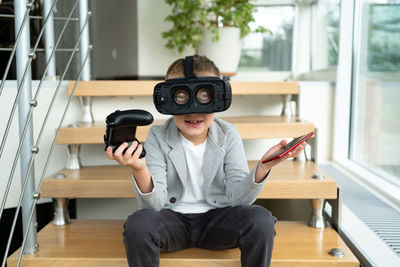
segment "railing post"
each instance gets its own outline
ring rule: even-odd
[[[91,96],[82,96],[78,98],[80,98],[81,109],[82,115],[81,113],[81,118],[80,122],[87,125],[90,125],[94,123],[94,119],[92,111],[92,100]]]
[[[312,199],[312,210],[313,208],[312,214],[308,222],[308,226],[315,228],[325,228],[329,225],[328,224],[323,212],[324,211],[325,203],[325,199]]]
[[[55,57],[51,57],[52,51],[55,47],[54,42],[54,23],[52,5],[53,0],[44,0],[44,8],[43,15],[44,19],[49,13],[49,16],[47,24],[45,28],[45,50],[46,62],[48,62],[48,67],[46,77],[49,80],[56,80],[56,66]]]
[[[84,81],[89,81],[91,77],[90,76],[90,58],[89,56],[85,65],[84,62],[86,57],[86,53],[90,53],[89,31],[89,27],[85,27],[84,23],[87,16],[90,14],[88,10],[88,0],[79,0],[79,18],[80,28],[82,32],[82,38],[80,44],[80,57],[81,65],[84,64],[81,79]],[[92,124],[94,121],[93,115],[91,107],[92,100],[90,96],[82,96],[81,99],[82,117],[80,121],[85,124]]]
[[[71,222],[68,211],[68,198],[56,198],[54,199],[53,200],[54,210],[54,214],[53,225],[58,226],[64,226],[70,224]]]
[[[86,52],[87,53],[89,53],[89,44],[90,46],[89,39],[89,26],[85,27],[85,22],[86,18],[89,14],[88,9],[88,1],[86,0],[79,0],[79,20],[80,28],[81,32],[83,29],[80,45],[80,61],[82,66],[84,64],[82,73],[81,80],[86,81],[90,80],[90,57],[87,58],[87,61],[85,65]]]
[[[76,170],[80,169],[81,166],[79,154],[80,150],[80,145],[78,144],[69,144],[68,146],[67,144],[68,154],[68,159],[66,168],[69,170]]]
[[[20,41],[17,45],[16,54],[16,63],[18,87],[21,85],[23,76],[25,71],[25,68],[28,67],[27,77],[21,88],[21,93],[18,104],[19,133],[22,138],[26,119],[29,112],[32,96],[31,69],[27,65],[30,54],[30,34],[29,23],[25,23],[22,33]],[[28,181],[22,204],[22,223],[24,231],[23,235],[27,235],[26,231],[29,221],[30,213],[30,209],[34,201],[35,185],[34,168],[27,177]],[[33,126],[32,121],[28,124],[28,129],[21,149],[20,162],[22,185],[29,169],[29,163],[32,156],[33,142]],[[29,254],[35,253],[38,249],[37,232],[35,227],[36,223],[36,211],[32,220],[32,223],[29,228],[24,253]],[[15,27],[15,32],[17,33],[22,24],[23,19],[26,8],[31,8],[33,2],[28,3],[26,0],[15,0],[14,3]]]
[[[314,133],[315,131],[314,138],[309,138],[311,145],[311,160],[317,164],[318,164],[318,143],[319,133],[318,128],[315,128]]]
[[[291,103],[292,95],[288,94],[287,95],[283,95],[283,106],[281,114],[281,116],[292,116],[294,115],[292,111],[291,110]]]
[[[308,222],[308,226],[315,228],[326,228],[328,225],[327,221],[324,215],[325,199],[312,199],[312,214]],[[312,177],[314,179],[320,180],[324,180],[324,175],[319,173],[315,173]]]

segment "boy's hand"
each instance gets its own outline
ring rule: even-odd
[[[138,145],[138,141],[134,141],[126,151],[123,155],[122,153],[126,148],[129,145],[126,142],[120,145],[114,153],[113,154],[112,148],[111,146],[107,147],[106,153],[108,158],[112,160],[116,160],[117,162],[121,164],[129,167],[134,171],[139,171],[143,170],[146,166],[145,159],[143,158],[139,159],[139,157],[143,149],[143,145],[141,144]],[[135,151],[135,150],[137,146],[137,150]],[[134,150],[135,152],[133,153]]]
[[[274,146],[269,149],[262,157],[257,166],[257,169],[255,175],[255,179],[257,183],[261,182],[265,177],[271,168],[276,165],[282,162],[291,157],[298,157],[304,148],[306,144],[305,142],[302,143],[282,157],[265,163],[262,163],[262,161],[272,155],[277,151],[287,144],[287,140],[282,140],[281,142]]]

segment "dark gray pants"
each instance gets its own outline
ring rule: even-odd
[[[193,247],[215,250],[239,247],[241,251],[241,265],[247,267],[262,267],[270,265],[274,237],[276,233],[274,227],[276,219],[268,210],[259,206],[235,206],[215,209],[199,214],[181,214],[168,209],[157,211],[146,209],[140,210],[129,216],[124,226],[125,230],[123,234],[129,266],[142,267],[159,266],[159,259],[160,251],[173,251]]]

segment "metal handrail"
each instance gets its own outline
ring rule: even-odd
[[[47,69],[49,64],[47,63],[45,70],[31,105],[24,127],[23,133],[20,139],[19,143],[13,164],[7,184],[6,189],[0,208],[0,220],[2,215],[5,205],[6,200],[8,196],[11,185],[12,179],[14,175],[18,157],[19,157],[22,145],[24,141],[27,130],[28,124],[30,122],[35,104],[40,93],[42,84],[44,80]],[[49,63],[51,59],[54,55],[54,49],[57,48],[65,30],[68,24],[68,20],[64,25],[59,37],[48,61]],[[6,138],[4,135],[3,138],[2,143],[0,147],[0,159],[4,148]],[[11,123],[11,119],[9,119],[6,130],[5,132],[8,134]],[[73,12],[75,9],[79,0],[77,0],[71,11],[69,15],[72,16]],[[15,111],[16,102],[14,102],[13,110],[12,115]],[[55,0],[56,3],[59,0]],[[19,92],[22,90],[18,90]]]
[[[44,32],[44,30],[50,16],[50,12],[46,18],[42,29],[39,34],[36,42],[32,51],[33,52],[30,52],[28,61],[25,67],[25,71],[22,78],[20,85],[18,86],[17,93],[11,112],[2,141],[0,147],[0,158],[1,158],[4,148],[5,143],[10,129],[12,120],[14,116],[17,104],[19,98],[21,93],[21,89],[25,82],[28,72],[29,69],[33,60],[36,56],[35,55],[36,50],[39,44],[41,38]],[[55,5],[58,0],[55,0],[52,5],[51,10],[53,10]],[[73,9],[74,10],[76,6],[76,4]],[[72,11],[70,15],[72,16]],[[1,217],[1,212],[0,214],[0,219]],[[22,30],[23,26],[21,26]],[[68,24],[68,20],[67,23],[65,24]],[[0,94],[1,96],[1,91]]]
[[[71,100],[74,95],[78,82],[80,79],[85,65],[87,61],[89,56],[89,52],[91,48],[89,48],[87,52],[87,54],[84,60],[77,78],[74,84],[74,86],[68,100],[62,116],[51,145],[45,165],[43,169],[41,177],[36,192],[40,192],[48,165],[50,159],[57,139],[59,134],[62,127],[63,122],[65,118],[66,113],[69,107]],[[24,236],[21,248],[18,259],[17,266],[20,266],[22,255],[30,227],[29,226],[31,225],[34,211],[35,210],[35,206],[39,198],[38,196],[31,205],[29,220],[26,231],[26,235]]]
[[[2,80],[0,86],[0,96],[1,96],[9,70],[16,51],[16,49],[22,34],[22,30],[24,27],[28,18],[29,18],[29,14],[31,10],[30,8],[27,8],[26,12],[25,12],[23,21],[20,28],[19,29],[16,39],[15,44],[11,51],[12,51],[7,64]],[[33,0],[29,3],[33,3],[35,1]]]
[[[86,33],[91,12],[87,12],[86,17],[80,13],[80,29],[79,38],[72,50],[64,49],[72,52],[60,80],[54,93],[43,122],[27,166],[24,165],[23,171],[27,171],[22,180],[23,184],[14,216],[12,225],[2,263],[1,267],[5,266],[11,243],[16,226],[19,212],[22,206],[23,212],[23,218],[28,219],[28,223],[23,225],[23,243],[19,254],[17,266],[20,266],[22,255],[25,251],[26,242],[31,235],[34,229],[31,229],[37,202],[39,198],[39,193],[33,193],[34,197],[33,202],[26,203],[26,199],[31,196],[30,190],[35,190],[34,184],[28,186],[28,182],[35,179],[31,174],[34,168],[34,162],[50,113],[52,110],[62,82],[64,80],[74,58],[76,52],[80,51],[81,57],[81,67],[71,95],[70,95],[49,152],[47,158],[36,192],[40,192],[54,146],[76,87],[78,82],[81,78],[82,74],[87,67],[87,63],[90,53],[91,46],[87,47],[86,56],[82,53],[84,49],[78,46],[89,39],[82,41],[82,39],[87,38]],[[19,79],[18,90],[3,139],[0,149],[0,159],[4,148],[4,145],[8,135],[15,111],[16,105],[20,98],[24,101],[30,101],[30,110],[26,113],[26,108],[23,113],[27,117],[20,119],[20,128],[25,122],[23,130],[20,134],[20,138],[18,147],[11,172],[0,208],[0,219],[1,219],[12,181],[17,163],[21,152],[22,145],[25,141],[29,125],[32,121],[33,110],[36,105],[50,63],[56,52],[63,49],[57,49],[68,23],[75,20],[72,15],[77,6],[78,2],[83,0],[77,0],[71,10],[69,16],[66,21],[55,46],[51,51],[51,55],[48,57],[46,67],[35,94],[35,97],[31,100],[30,96],[26,97],[24,93],[20,96],[23,87],[26,80],[30,83],[30,67],[35,57],[35,53],[43,50],[38,48],[38,45],[50,16],[52,12],[48,12],[41,31],[33,48],[29,53],[29,59],[25,52],[30,48],[25,46],[23,49],[17,48],[19,40],[24,44],[28,43],[23,41],[24,37],[20,37],[27,32],[22,33],[27,21],[29,21],[29,12],[34,0],[25,5],[28,8],[24,15],[19,12],[14,16],[21,26],[16,37],[15,45],[11,50],[11,54],[8,65],[10,65],[13,58],[16,52],[18,57],[19,53],[24,54],[26,63],[19,61],[19,66],[25,66],[25,68],[18,68],[19,74],[22,79]],[[6,79],[10,66],[7,67],[0,89],[0,96],[4,87]],[[51,6],[50,11],[54,9],[55,5],[58,0],[54,0]],[[33,247],[28,241],[28,247]],[[25,0],[17,1],[18,4]],[[36,239],[36,233],[34,233],[34,239]],[[24,159],[29,158],[27,154]],[[23,22],[21,24],[21,18],[23,18]],[[19,10],[23,12],[21,7]]]
[[[0,18],[10,18],[12,19],[16,17],[14,15],[4,14],[0,14]],[[45,17],[43,16],[29,16],[30,19],[42,19]],[[67,20],[69,19],[66,17],[53,17],[54,20]],[[72,21],[79,22],[79,18],[72,18],[68,20]]]
[[[16,210],[9,238],[6,250],[6,255],[8,252],[9,248],[15,228],[18,216],[18,213],[24,196],[28,179],[29,176],[32,170],[33,165],[36,154],[32,154],[28,167],[29,168],[27,173],[24,179],[24,183],[17,206],[17,210]],[[42,135],[49,116],[49,114],[53,106],[55,99],[60,87],[61,83],[64,79],[68,69],[69,69],[70,65],[75,54],[76,53],[73,53],[70,58],[65,69],[61,79],[60,80],[57,87],[52,100],[46,114],[45,119],[42,125],[38,138],[34,147],[38,147],[41,140]],[[80,34],[79,39],[76,44],[76,48],[78,46],[82,35],[83,29]],[[88,15],[85,25],[87,25],[88,20],[89,16]]]
[[[17,206],[16,212],[15,213],[14,218],[7,245],[5,254],[8,254],[16,224],[20,208],[23,198],[25,194],[26,187],[28,180],[28,178],[31,173],[34,161],[36,154],[32,154],[28,167],[28,171],[24,179],[24,183]],[[44,122],[43,122],[38,138],[34,147],[38,147],[39,143],[40,143],[44,128],[45,128],[49,115],[54,103],[62,81],[63,81],[67,72],[69,68],[76,51],[71,55],[63,74],[59,82],[56,90],[54,94],[48,110],[47,111]],[[88,22],[89,15],[88,15],[85,22],[85,26],[80,33],[79,38],[76,44],[75,48],[77,48],[80,42],[82,36],[82,32],[83,32]],[[4,259],[2,267],[4,267],[6,259]],[[26,231],[25,240],[28,234]],[[27,226],[29,229],[29,224]],[[89,53],[86,54],[89,56]]]
[[[59,48],[61,49],[57,49],[54,51],[59,52],[71,52],[75,49],[71,48]],[[12,48],[0,48],[0,51],[11,51],[14,49]],[[47,50],[44,48],[38,48],[34,51],[39,52],[44,52]]]

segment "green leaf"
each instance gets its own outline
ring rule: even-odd
[[[170,22],[173,27],[169,30],[161,33],[162,37],[167,41],[165,46],[169,49],[175,49],[181,53],[185,48],[190,47],[197,49],[197,43],[203,39],[203,33],[204,29],[210,29],[213,34],[213,41],[219,41],[219,27],[224,26],[231,26],[240,28],[242,38],[251,32],[249,24],[254,21],[253,15],[256,9],[251,0],[164,0],[171,8],[171,14],[166,17],[165,21]],[[268,33],[273,34],[269,30],[261,26],[255,29],[254,32]]]

